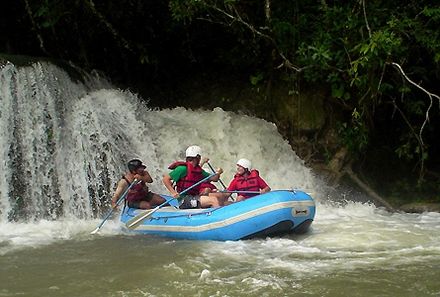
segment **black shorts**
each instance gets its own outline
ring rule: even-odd
[[[179,201],[180,205],[179,208],[182,209],[190,209],[201,208],[200,197],[201,196],[196,196],[186,195],[180,200]]]
[[[147,195],[142,198],[143,199],[132,201],[128,201],[128,207],[133,208],[140,208],[140,204],[143,200],[144,201],[150,202],[151,201],[153,197],[153,193],[152,192],[148,192]]]

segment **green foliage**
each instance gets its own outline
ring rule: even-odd
[[[57,1],[45,0],[36,5],[34,16],[37,20],[42,28],[53,28],[60,20],[63,17],[68,13],[65,6],[62,1]]]
[[[412,100],[405,100],[404,103],[405,110],[406,110],[411,114],[417,116],[424,116],[426,111],[426,100],[423,100],[415,98]]]
[[[259,73],[255,75],[251,75],[250,80],[250,81],[253,86],[256,86],[263,81],[264,75],[264,74],[260,72],[261,73]]]
[[[348,101],[351,97],[351,95],[346,85],[346,82],[337,74],[332,72],[328,74],[327,81],[330,85],[332,98],[333,97],[343,101]]]
[[[114,75],[134,77],[133,69],[143,69],[153,77],[161,70],[168,79],[177,69],[183,73],[193,68],[206,66],[207,60],[223,71],[237,70],[250,79],[250,85],[264,89],[263,84],[285,77],[293,85],[291,94],[301,90],[296,84],[309,88],[317,87],[328,91],[330,104],[341,107],[340,113],[348,120],[339,126],[339,134],[343,143],[353,152],[363,152],[377,132],[389,128],[382,141],[388,141],[387,136],[391,138],[396,155],[403,160],[412,160],[416,165],[436,153],[431,143],[437,142],[437,134],[425,140],[428,150],[424,151],[417,138],[429,103],[428,98],[402,77],[401,73],[391,66],[391,62],[399,63],[413,81],[434,92],[440,78],[440,8],[436,2],[427,0],[413,1],[323,1],[291,0],[269,1],[270,11],[266,6],[267,1],[231,0],[180,0],[158,1],[127,0],[119,1],[78,1],[44,0],[40,1],[27,1],[31,15],[20,2],[10,2],[12,7],[21,14],[11,18],[19,21],[9,38],[15,38],[15,44],[9,43],[3,48],[21,48],[26,53],[29,43],[37,48],[43,47],[56,58],[66,59],[82,66],[104,69]],[[395,132],[378,115],[400,118],[399,129]],[[438,122],[438,114],[430,114],[428,125]]]
[[[272,29],[275,40],[279,41],[280,49],[284,52],[288,52],[292,50],[298,34],[298,31],[294,24],[286,20],[280,19],[275,17],[272,21]]]
[[[440,22],[440,7],[427,7],[426,5],[421,13],[426,18],[422,23],[417,22],[414,26],[417,30],[417,35],[419,41],[433,53],[435,54],[435,61],[437,64],[440,60],[440,33],[438,29],[438,25]],[[437,23],[437,28],[435,27]]]
[[[328,88],[333,99],[339,101],[351,114],[345,115],[351,119],[339,126],[339,134],[343,143],[353,152],[362,152],[370,143],[369,132],[376,128],[375,111],[397,103],[407,129],[401,129],[396,137],[400,144],[395,154],[404,159],[423,160],[427,158],[416,136],[427,107],[427,100],[414,91],[413,87],[405,83],[399,72],[389,66],[391,61],[401,64],[414,80],[426,80],[427,84],[434,84],[439,77],[437,66],[428,63],[438,63],[440,59],[440,8],[429,1],[402,1],[397,4],[373,1],[329,3],[325,0],[314,4],[309,1],[283,1],[271,2],[270,20],[263,4],[244,1],[215,1],[171,0],[173,15],[192,19],[197,15],[214,23],[222,24],[226,30],[236,35],[239,42],[243,44],[257,40],[256,46],[261,52],[254,57],[257,65],[265,47],[269,47],[266,52],[271,52],[274,60],[274,50],[296,67],[290,70],[299,78],[310,84],[319,84]],[[251,77],[251,84],[256,85],[264,82],[263,78],[270,68],[252,71],[259,74]],[[260,64],[272,67],[273,63]],[[406,98],[398,102],[394,99]]]
[[[395,151],[399,158],[403,160],[421,160],[426,161],[429,157],[426,151],[421,149],[422,148],[412,135],[408,134],[403,134],[405,135],[401,135],[401,145],[397,147]]]
[[[332,60],[331,55],[331,51],[328,44],[316,43],[309,45],[303,42],[300,45],[297,52],[299,55],[303,57],[304,61],[308,61],[309,64],[317,65],[321,67],[327,68],[328,63]]]
[[[379,87],[377,78],[380,74],[380,72],[387,60],[396,52],[398,52],[401,46],[401,40],[392,32],[386,31],[377,31],[372,34],[371,38],[353,47],[352,53],[357,59],[353,60],[348,71],[351,77],[350,86],[356,86],[361,92],[364,91],[364,92],[370,88],[376,89]],[[374,72],[377,74],[372,76],[370,72]]]
[[[169,6],[171,13],[172,17],[177,21],[192,20],[194,16],[201,12],[201,8],[202,10],[205,6],[204,5],[204,1],[196,0],[171,0],[173,1],[169,1]]]
[[[340,123],[338,129],[338,133],[343,145],[347,147],[350,152],[355,155],[358,155],[364,152],[368,144],[368,130],[364,123],[363,123],[361,114],[355,108],[352,113],[351,121],[349,122]]]

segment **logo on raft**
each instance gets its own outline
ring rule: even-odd
[[[292,216],[297,217],[308,216],[309,214],[309,209],[307,208],[292,208]]]

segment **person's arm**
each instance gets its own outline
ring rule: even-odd
[[[260,193],[265,193],[271,191],[271,189],[265,181],[260,177],[259,176],[259,181]]]
[[[233,178],[227,188],[228,191],[233,191],[237,190],[236,184],[236,180],[234,177],[234,180]]]
[[[169,174],[165,174],[162,179],[163,183],[172,196],[176,198],[177,197],[179,196],[179,193],[174,189],[172,179],[170,175]]]
[[[210,178],[207,180],[210,181],[216,182],[220,179],[220,175],[223,173],[223,169],[221,168],[217,168],[216,173],[215,175],[214,175]],[[210,175],[210,174],[205,171],[204,172],[204,177],[206,177]]]
[[[265,193],[271,191],[271,188],[268,186],[264,187],[264,188],[260,190],[260,193]]]
[[[232,180],[231,181],[226,189],[226,191],[235,191],[236,189],[236,185],[235,178]],[[225,193],[225,196],[226,194],[228,198],[232,196],[233,193]]]
[[[203,165],[207,163],[207,161],[208,163],[210,159],[206,157],[205,157],[201,159],[199,166],[202,167],[203,167]]]
[[[121,179],[118,183],[115,191],[113,197],[112,195],[111,204],[112,208],[116,208],[117,207],[116,203],[124,191],[127,186],[127,182],[123,179]]]
[[[179,193],[175,190],[173,186],[173,182],[178,182],[182,177],[186,176],[187,172],[187,170],[186,166],[178,166],[168,174],[165,174],[162,179],[163,183],[172,196],[176,198],[179,196]]]
[[[153,180],[148,171],[146,170],[145,169],[142,175],[139,175],[139,178],[143,180],[146,183],[152,183],[153,181]],[[138,175],[135,175],[135,179],[136,177]]]

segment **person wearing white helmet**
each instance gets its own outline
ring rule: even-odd
[[[252,167],[251,161],[247,159],[243,158],[242,158],[238,160],[236,164],[237,165],[244,169],[248,171],[250,171]]]
[[[135,180],[140,182],[131,187],[127,194],[126,198],[128,206],[132,208],[146,209],[150,209],[163,203],[165,199],[159,195],[148,190],[147,183],[152,183],[153,181],[149,173],[146,169],[146,165],[139,159],[132,159],[127,164],[128,171],[124,174],[117,184],[117,188],[111,200],[113,209],[117,207],[116,203],[119,199],[119,198],[129,185]]]
[[[185,154],[186,157],[201,157],[202,151],[200,147],[195,145],[191,146],[190,146],[186,149]]]
[[[203,179],[209,176],[210,174],[202,169],[200,165],[202,151],[199,146],[194,145],[187,148],[185,154],[185,161],[176,161],[167,168],[173,170],[163,176],[163,183],[173,197],[177,198],[181,209],[196,208],[218,207],[223,205],[222,200],[215,196],[208,193],[201,193],[202,186],[200,185],[194,187],[181,196],[179,193],[187,189]],[[223,172],[223,168],[218,168],[215,175],[208,179],[207,182],[212,181],[218,181]]]
[[[265,181],[260,177],[259,173],[256,169],[252,169],[252,164],[250,160],[242,158],[237,161],[237,170],[233,180],[230,183],[226,191],[231,191],[238,192],[238,197],[234,200],[237,202],[242,201],[251,197],[264,193],[269,192],[271,189]],[[251,192],[256,192],[254,193],[240,193],[240,191]]]

